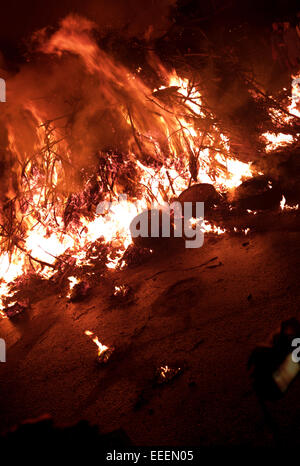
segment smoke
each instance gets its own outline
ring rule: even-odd
[[[145,35],[150,34],[152,38],[161,36],[170,25],[169,13],[170,15],[170,8],[176,4],[176,0],[148,0],[146,3],[139,0],[117,0],[109,3],[104,0],[91,0],[87,5],[87,17],[93,19],[98,25],[100,30],[111,29],[121,31],[121,33],[127,36],[145,37]]]
[[[93,172],[96,159],[103,152],[125,153],[130,160],[130,154],[134,154],[142,161],[163,162],[159,159],[161,151],[156,152],[158,145],[167,146],[166,136],[162,131],[161,117],[153,106],[150,99],[152,91],[140,80],[138,72],[132,73],[114,60],[98,47],[95,37],[98,27],[97,22],[75,15],[69,15],[60,22],[60,27],[55,31],[44,28],[33,35],[35,52],[28,63],[22,65],[18,73],[7,80],[7,102],[0,117],[0,124],[3,128],[3,145],[2,159],[10,158],[9,175],[6,171],[7,163],[3,164],[3,177],[12,178],[14,188],[5,189],[6,194],[12,197],[24,192],[24,173],[29,176],[36,167],[43,173],[49,170],[49,166],[60,165],[60,176],[57,183],[57,190],[61,192],[63,197],[82,187],[82,170]],[[165,120],[171,129],[177,123],[165,112]],[[139,137],[139,133],[146,136],[143,140]],[[59,163],[52,159],[54,153]],[[51,157],[48,148],[51,144]],[[152,134],[156,139],[156,143],[152,138]]]
[[[2,5],[0,23],[0,47],[4,53],[13,57],[24,39],[28,39],[34,31],[49,26],[55,26],[64,17],[71,13],[86,17],[98,25],[100,33],[117,32],[119,36],[130,37],[135,36],[142,38],[151,32],[151,37],[158,37],[164,33],[171,23],[169,17],[171,7],[176,5],[176,0],[149,0],[145,1],[135,0],[114,0],[110,2],[103,0],[88,0],[84,2],[77,0],[63,0],[59,2],[55,0],[48,0],[46,9],[44,3],[33,0],[22,2],[12,0]]]

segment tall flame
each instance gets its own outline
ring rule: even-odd
[[[186,79],[178,76],[175,70],[168,72],[157,59],[156,65],[164,82],[156,89],[150,89],[140,78],[140,69],[135,73],[118,64],[99,47],[95,39],[93,22],[71,15],[61,21],[61,27],[49,37],[44,29],[35,35],[39,51],[52,57],[62,68],[68,65],[70,72],[70,83],[79,92],[82,78],[92,86],[92,92],[85,88],[83,94],[86,101],[80,101],[80,112],[70,119],[53,114],[55,106],[52,102],[49,108],[41,100],[33,99],[28,94],[23,100],[18,122],[27,138],[21,138],[11,118],[7,119],[9,150],[17,162],[13,168],[15,178],[19,183],[17,189],[12,187],[7,195],[14,208],[14,225],[20,230],[13,236],[15,248],[9,248],[0,257],[0,294],[8,296],[10,282],[32,268],[42,276],[49,277],[53,271],[52,267],[58,256],[69,250],[78,265],[85,264],[85,247],[102,236],[105,242],[113,245],[118,253],[107,257],[107,268],[115,268],[131,241],[129,226],[132,218],[149,206],[150,202],[158,205],[178,195],[191,184],[191,171],[194,181],[212,183],[218,191],[227,191],[240,185],[244,179],[250,178],[254,172],[252,164],[242,162],[232,155],[229,138],[218,129],[204,110],[201,92]],[[64,215],[73,183],[70,166],[78,164],[80,171],[92,151],[99,152],[97,133],[101,130],[105,134],[100,122],[95,132],[89,127],[99,115],[108,114],[115,118],[117,130],[113,127],[111,133],[120,131],[123,150],[127,157],[124,163],[133,163],[136,171],[134,182],[140,189],[138,195],[132,194],[128,199],[119,201],[119,196],[126,191],[117,176],[108,191],[102,191],[102,199],[112,202],[108,213],[99,215],[94,210],[89,216],[80,212],[75,220],[66,225]],[[220,234],[225,231],[205,223],[205,230]],[[68,130],[54,124],[54,120],[64,119]],[[289,110],[294,113],[298,111],[294,99]],[[16,110],[12,104],[7,115]],[[201,129],[196,121],[205,122]],[[107,152],[106,161],[112,156]],[[76,282],[70,277],[71,286]],[[267,135],[268,141],[272,142],[271,136]],[[95,337],[95,344],[101,345]],[[22,203],[15,199],[20,196]]]

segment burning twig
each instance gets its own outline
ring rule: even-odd
[[[114,347],[108,347],[104,345],[101,343],[96,335],[94,336],[93,337],[94,333],[88,330],[84,332],[87,336],[91,337],[93,342],[97,345],[98,349],[97,358],[97,362],[101,364],[104,363],[104,364],[108,362],[108,361],[115,349]]]
[[[57,267],[54,265],[36,258],[32,256],[29,252],[24,249],[26,248],[21,247],[19,243],[18,243],[16,244],[15,244],[17,248],[21,250],[23,252],[32,260],[38,263],[44,267],[49,267],[54,269]],[[58,259],[57,257],[56,259]]]
[[[166,172],[170,185],[173,195],[176,196],[175,189],[174,191],[173,183],[172,181],[168,170],[166,170]]]

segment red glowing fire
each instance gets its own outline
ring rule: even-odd
[[[121,262],[124,252],[131,242],[129,227],[132,218],[150,205],[158,205],[180,194],[191,182],[191,165],[194,160],[193,176],[198,182],[211,183],[220,192],[231,190],[255,173],[252,164],[240,161],[231,154],[230,141],[212,122],[209,133],[194,121],[205,121],[208,115],[203,111],[201,92],[186,79],[179,77],[175,71],[168,72],[157,59],[156,65],[162,78],[162,85],[156,90],[151,89],[140,79],[140,69],[135,74],[118,64],[98,47],[94,34],[95,25],[82,18],[70,16],[63,20],[59,29],[49,36],[44,29],[35,35],[37,47],[42,56],[51,58],[50,72],[58,74],[48,87],[53,94],[50,99],[40,97],[36,88],[34,96],[29,91],[19,94],[17,77],[8,83],[8,102],[3,118],[8,135],[8,150],[14,162],[12,166],[13,177],[8,182],[6,197],[7,209],[1,213],[3,225],[9,225],[10,231],[2,231],[2,253],[0,257],[0,295],[8,297],[11,293],[9,283],[28,271],[33,271],[43,277],[50,277],[58,257],[68,251],[78,267],[91,261],[86,256],[87,247],[101,236],[115,251],[107,255],[106,268],[114,268]],[[81,212],[84,201],[84,190],[92,178],[100,191],[99,201],[109,200],[113,207],[104,215],[96,215],[96,204],[86,213]],[[103,126],[107,125],[112,139],[117,131],[123,154],[122,166],[129,170],[118,177],[114,171],[115,155],[110,148],[107,152],[99,149],[99,138],[105,139],[107,131]],[[88,172],[88,165],[92,151],[112,169],[96,173]],[[291,142],[293,136],[264,134],[272,148]],[[70,87],[78,91],[78,102],[73,91],[71,103],[59,98],[56,102],[57,83],[64,86],[62,93],[71,98]],[[205,231],[222,234],[225,230],[205,222]],[[126,193],[126,185],[137,187],[125,200],[118,201],[119,195]],[[289,107],[290,113],[299,114],[294,98]],[[69,275],[70,291],[78,282],[78,278]],[[75,218],[65,213],[72,210],[74,202],[78,208]],[[95,336],[93,340],[102,352],[107,349]],[[117,124],[110,128],[112,117]],[[69,76],[69,84],[65,78],[67,69]],[[73,168],[78,167],[76,180]],[[23,74],[30,74],[30,66]],[[69,113],[64,112],[66,106],[70,109]],[[108,189],[103,189],[104,179]],[[217,139],[218,152],[214,147]]]

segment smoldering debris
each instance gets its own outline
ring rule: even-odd
[[[18,301],[16,302],[3,309],[3,311],[8,318],[12,319],[28,310],[30,307],[29,300],[27,299],[28,300]]]
[[[126,284],[116,284],[114,287],[113,293],[111,294],[110,299],[111,304],[117,306],[123,306],[132,304],[135,300],[135,296],[133,288],[130,285]]]
[[[167,364],[166,366],[162,366],[158,368],[157,367],[156,373],[155,380],[158,385],[169,383],[175,379],[177,377],[182,374],[183,370],[182,368],[178,367],[169,367]]]

